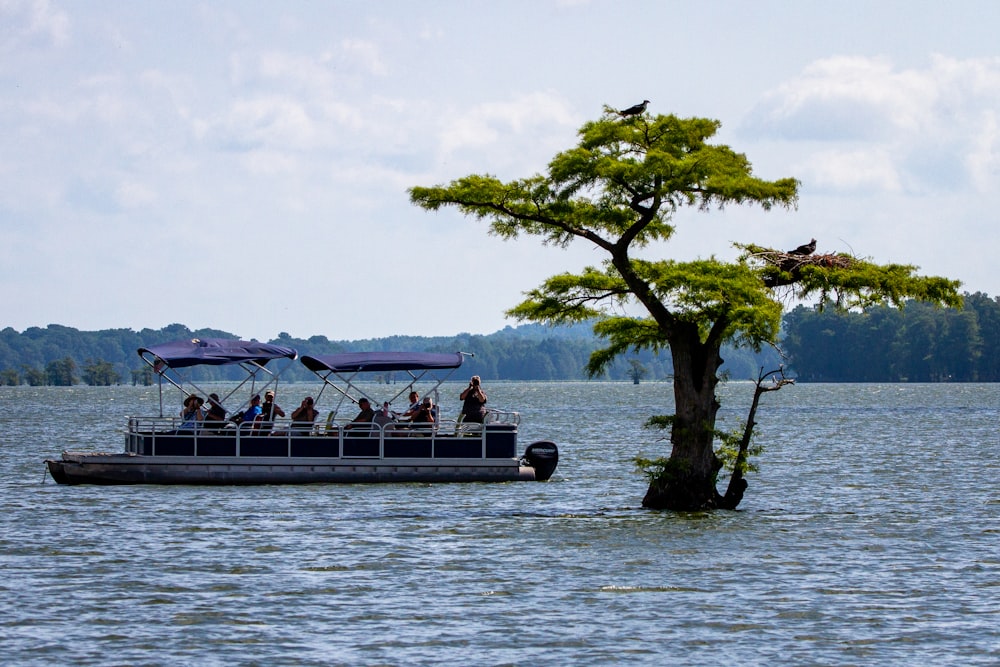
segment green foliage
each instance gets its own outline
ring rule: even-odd
[[[752,462],[752,457],[760,456],[764,452],[764,447],[756,441],[756,430],[752,431],[751,441],[747,449],[746,456],[741,460],[739,456],[739,450],[746,426],[745,423],[730,431],[715,430],[716,441],[718,445],[715,450],[715,454],[722,464],[724,469],[731,472],[736,471],[739,465],[739,475],[744,475],[748,472],[758,472],[758,466]]]
[[[963,299],[959,294],[960,281],[937,277],[924,277],[915,274],[917,267],[910,265],[892,264],[880,265],[842,253],[792,258],[777,250],[753,244],[735,244],[743,252],[740,261],[754,267],[764,282],[788,287],[795,298],[802,300],[816,298],[820,304],[833,306],[840,309],[862,308],[889,303],[900,308],[908,298],[946,306],[961,307]]]
[[[635,457],[634,462],[637,470],[646,476],[652,486],[663,488],[670,485],[687,476],[690,472],[690,465],[684,460],[675,458],[659,457],[651,459],[642,457]]]
[[[92,386],[109,386],[121,383],[121,376],[114,368],[113,364],[107,361],[102,361],[88,360],[87,364],[84,368],[83,373],[83,378],[85,383]]]
[[[580,380],[588,378],[585,369],[592,352],[602,346],[589,321],[580,324],[555,327],[533,324],[511,326],[489,335],[462,334],[438,337],[394,336],[385,338],[351,341],[332,341],[321,335],[299,340],[282,332],[273,342],[295,348],[303,356],[348,351],[393,351],[404,350],[454,352],[460,350],[476,353],[464,363],[468,371],[489,380]],[[0,371],[9,382],[47,385],[46,373],[35,366],[41,350],[56,347],[50,340],[50,332],[57,341],[61,359],[68,355],[74,359],[94,359],[95,351],[104,350],[110,356],[98,358],[98,362],[110,364],[114,372],[135,384],[150,384],[154,380],[149,366],[136,367],[138,347],[152,345],[176,337],[204,337],[203,330],[194,332],[179,324],[157,331],[146,329],[139,332],[117,329],[89,332],[51,325],[44,329],[33,329],[22,334],[6,328],[0,335],[7,347],[6,368],[0,366]],[[751,378],[758,366],[776,364],[776,354],[769,349],[756,354],[746,350],[726,350],[727,365],[738,378]],[[670,354],[643,350],[637,354],[651,380],[668,380],[672,373]],[[233,380],[239,377],[228,375],[226,369],[207,367],[199,369],[193,378],[199,381]],[[613,360],[600,378],[625,379],[630,366],[626,359]],[[294,363],[282,380],[314,382],[316,376]],[[232,333],[213,331],[215,337],[236,338]]]
[[[745,422],[730,431],[713,430],[718,445],[715,449],[715,454],[724,469],[731,472],[736,469],[739,458],[738,454],[745,429]],[[675,469],[666,465],[666,459],[646,459],[638,456],[635,460],[638,468],[648,477],[658,483],[666,481]],[[758,467],[751,461],[751,457],[759,456],[764,450],[763,445],[756,443],[756,431],[754,431],[746,456],[740,464],[740,474],[757,471]],[[676,415],[657,415],[647,419],[644,427],[664,430],[673,429],[677,423]]]
[[[648,418],[644,425],[647,428],[657,428],[663,430],[669,429],[673,427],[677,420],[675,415],[657,415]]]
[[[86,364],[93,360],[110,363],[115,373],[126,378],[138,361],[136,352],[139,347],[185,338],[202,338],[213,337],[236,338],[231,334],[212,329],[192,330],[182,324],[173,324],[158,330],[109,329],[98,331],[83,331],[53,323],[44,328],[32,327],[20,333],[9,327],[0,330],[0,369],[20,368],[27,369],[21,380],[34,385],[52,384],[51,378],[27,374],[27,370],[47,369],[49,364],[71,358],[75,364]],[[234,379],[218,369],[211,369],[206,379]],[[47,375],[47,370],[40,370],[43,376]]]
[[[638,384],[642,378],[646,376],[648,372],[647,368],[643,365],[637,357],[628,360],[629,368],[626,375],[636,384]]]
[[[527,234],[541,237],[543,243],[563,246],[576,239],[586,240],[610,254],[602,269],[587,267],[580,273],[555,275],[527,294],[527,299],[507,312],[518,319],[561,324],[599,319],[594,331],[609,344],[592,355],[587,371],[593,375],[603,373],[616,357],[628,350],[662,350],[676,327],[697,326],[703,341],[715,345],[727,340],[757,348],[776,339],[782,306],[763,288],[758,271],[744,263],[725,263],[712,259],[685,262],[641,260],[629,257],[628,250],[669,239],[673,232],[672,217],[681,206],[706,210],[731,204],[757,203],[766,209],[796,204],[798,181],[790,178],[768,181],[754,177],[748,159],[724,145],[710,144],[720,124],[708,119],[643,115],[623,121],[610,110],[601,119],[587,123],[579,130],[579,145],[553,157],[546,174],[505,183],[489,175],[470,175],[445,186],[411,188],[411,201],[431,211],[450,205],[470,216],[490,221],[490,232],[507,239]],[[622,317],[619,312],[638,303],[651,314],[647,320]]]
[[[131,370],[130,376],[132,385],[152,386],[153,382],[153,371],[149,366],[145,366],[142,368]]]
[[[47,380],[45,372],[41,369],[25,367],[24,372],[24,381],[30,386],[41,386],[45,385]]]
[[[676,509],[713,506],[720,500],[714,486],[718,457],[710,450],[718,405],[715,390],[722,364],[720,352],[726,342],[758,351],[778,340],[782,308],[780,288],[792,288],[799,297],[834,295],[839,306],[897,303],[915,297],[949,305],[957,303],[958,282],[915,276],[913,266],[876,264],[826,255],[826,263],[746,244],[743,257],[729,264],[712,258],[689,261],[647,260],[631,256],[633,251],[671,238],[674,214],[684,206],[704,211],[732,204],[756,204],[765,209],[796,204],[799,183],[791,177],[768,182],[753,175],[749,159],[724,145],[710,143],[719,129],[719,121],[642,113],[624,119],[607,106],[601,118],[581,126],[578,145],[553,157],[546,173],[505,183],[490,175],[470,175],[443,186],[410,188],[411,202],[431,211],[452,205],[465,214],[489,222],[491,233],[510,240],[524,234],[540,237],[543,243],[564,246],[579,238],[606,252],[602,268],[586,267],[578,274],[565,273],[549,278],[507,313],[521,319],[562,325],[595,319],[594,332],[607,344],[592,353],[586,369],[592,376],[600,374],[625,352],[672,350],[674,366],[674,394],[677,415],[670,424],[674,455],[668,460],[650,460],[640,464],[654,480],[643,504]],[[742,488],[723,502],[728,506],[742,498]],[[634,312],[645,313],[638,318],[622,314]]]
[[[76,375],[77,366],[74,360],[70,357],[66,357],[61,359],[52,361],[47,364],[45,369],[45,373],[47,384],[57,386],[71,386],[77,383],[78,379]]]
[[[838,307],[844,308],[865,307],[886,303],[900,306],[909,298],[961,308],[962,300],[958,293],[960,281],[936,277],[915,276],[916,266],[892,264],[880,266],[866,261],[855,261],[846,269],[811,266],[803,268],[797,291],[800,298],[819,296],[821,304],[833,297]]]
[[[980,293],[964,295],[964,309],[942,308],[920,301],[907,301],[901,309],[881,305],[868,307],[860,311],[841,311],[829,308],[798,306],[784,317],[786,334],[783,345],[789,356],[790,367],[800,381],[859,382],[1000,381],[1000,303]]]

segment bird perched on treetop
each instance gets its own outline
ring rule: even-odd
[[[644,100],[641,104],[637,104],[625,109],[618,112],[622,117],[634,116],[644,113],[649,102],[649,100]]]
[[[808,244],[803,244],[792,250],[786,254],[799,255],[807,255],[811,254],[815,251],[816,247],[816,241],[813,237]]]

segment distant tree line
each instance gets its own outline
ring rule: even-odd
[[[902,310],[882,306],[847,312],[829,308],[799,306],[784,315],[782,347],[785,358],[768,348],[759,353],[731,348],[723,350],[724,370],[733,379],[753,379],[762,367],[770,370],[784,363],[793,377],[805,382],[1000,382],[1000,300],[979,292],[964,295],[964,309],[939,308],[911,300]],[[137,348],[185,338],[237,338],[232,333],[211,329],[192,330],[178,323],[160,329],[83,331],[54,324],[44,328],[32,327],[20,333],[9,327],[0,331],[0,385],[149,384],[155,380],[151,369],[139,360]],[[473,353],[462,369],[488,380],[587,380],[584,370],[588,357],[599,345],[587,323],[557,328],[531,324],[505,328],[489,335],[463,333],[448,337],[397,336],[353,341],[336,341],[320,335],[301,340],[283,332],[270,342],[294,348],[303,356],[339,352],[401,350]],[[644,351],[620,357],[601,379],[635,381],[636,374],[648,381],[669,380],[671,371],[669,352],[658,354]],[[238,368],[202,367],[194,378],[200,381],[240,380]],[[282,377],[289,381],[312,381],[315,376],[296,363]]]
[[[1000,382],[1000,300],[978,292],[964,295],[964,309],[938,308],[920,302],[908,301],[902,310],[880,306],[857,312],[837,312],[833,309],[799,306],[785,315],[782,348],[788,355],[790,369],[799,381],[824,382]]]
[[[54,324],[44,328],[32,327],[20,333],[9,327],[0,331],[0,385],[73,385],[81,382],[92,385],[151,384],[155,379],[151,369],[138,358],[137,349],[169,341],[190,338],[238,338],[230,333],[212,329],[192,330],[179,323],[156,330],[115,329],[89,332]],[[319,334],[303,340],[283,332],[269,342],[294,348],[302,355],[330,354],[338,352],[404,350],[435,352],[472,352],[462,370],[489,380],[540,380],[551,381],[587,379],[584,369],[591,352],[599,345],[588,325],[554,327],[531,324],[507,328],[487,336],[464,333],[449,337],[422,337],[402,336],[352,341],[335,341]],[[670,379],[670,354],[645,351],[620,358],[601,379],[632,380],[637,366],[643,369],[642,377],[654,381]],[[760,352],[730,349],[725,354],[727,371],[736,379],[755,377],[761,364],[772,367],[781,362],[773,349]],[[201,381],[241,380],[239,368],[223,367],[198,367],[192,378]],[[288,381],[313,381],[316,376],[296,363],[281,377]],[[404,380],[403,375],[397,378],[385,377],[385,381]]]
[[[33,386],[49,385],[56,386],[72,386],[80,383],[81,379],[86,384],[94,386],[109,386],[121,383],[121,376],[110,362],[88,360],[80,370],[72,357],[66,357],[48,362],[43,369],[22,366],[21,370],[6,368],[0,371],[0,384],[10,386],[25,384]]]

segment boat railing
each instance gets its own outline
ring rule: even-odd
[[[463,458],[468,458],[469,444],[475,450],[475,441],[479,441],[478,458],[489,458],[495,454],[487,444],[500,438],[510,439],[511,457],[515,448],[519,415],[515,412],[491,410],[482,424],[446,419],[430,424],[395,421],[384,424],[338,420],[310,423],[280,419],[269,422],[257,421],[238,424],[230,422],[200,422],[192,424],[178,417],[129,417],[126,441],[126,452],[131,454],[164,455],[176,454],[178,441],[190,442],[192,447],[184,455],[198,455],[295,457],[310,443],[337,443],[335,448],[324,446],[335,458],[403,458],[408,450],[420,451],[419,458],[448,458],[448,451],[454,451],[456,443],[463,443]]]
[[[515,411],[511,411],[495,409],[487,409],[484,423],[491,424],[511,424],[518,425],[520,421],[520,414]]]

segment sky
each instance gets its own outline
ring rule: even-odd
[[[507,242],[488,234],[487,224],[450,209],[431,213],[410,204],[407,190],[485,172],[509,181],[543,173],[552,156],[575,145],[579,127],[600,117],[605,105],[621,109],[648,98],[650,113],[717,119],[723,125],[716,139],[747,155],[760,178],[801,180],[799,204],[793,211],[730,207],[721,212],[678,211],[674,239],[646,250],[659,258],[735,257],[734,241],[789,249],[816,237],[819,252],[846,252],[876,261],[918,265],[921,273],[961,280],[965,291],[1000,295],[1000,232],[1000,1],[758,1],[754,2],[630,0],[215,2],[0,0],[0,328],[63,325],[83,330],[160,328],[174,322],[268,341],[279,334],[347,340],[398,335],[433,336],[492,332],[517,323],[503,314],[548,276],[601,263],[603,256],[580,241],[563,250],[527,237]]]

